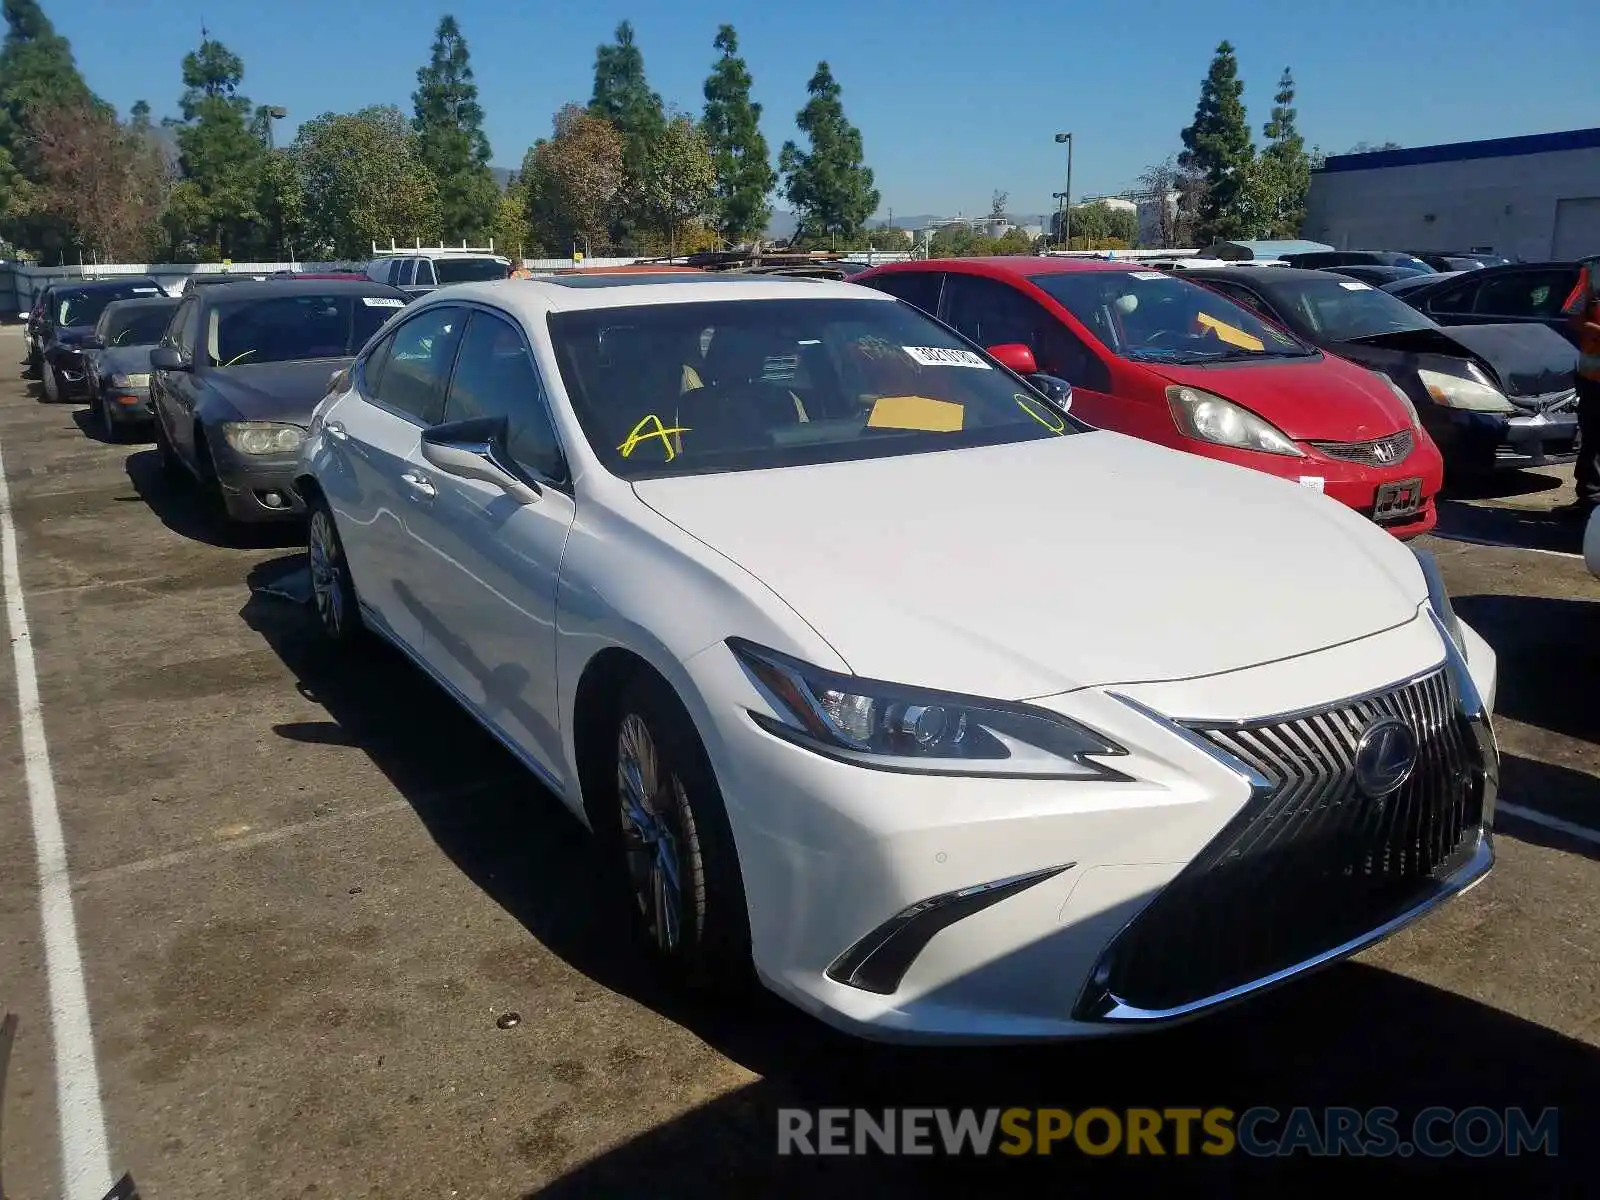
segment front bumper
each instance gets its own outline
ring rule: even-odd
[[[250,523],[267,523],[304,519],[306,508],[293,486],[297,460],[295,456],[250,457],[233,452],[219,433],[211,441],[213,460],[228,516],[233,520]]]
[[[148,389],[113,389],[101,385],[101,399],[104,409],[112,421],[119,425],[140,425],[149,423],[155,418]]]
[[[1578,429],[1576,411],[1563,411],[1507,415],[1447,410],[1431,415],[1430,428],[1449,467],[1480,474],[1570,463],[1575,460]]]
[[[1083,1037],[1193,1016],[1360,950],[1482,878],[1493,859],[1488,829],[1498,762],[1486,763],[1484,808],[1461,832],[1462,852],[1440,879],[1350,934],[1309,942],[1295,959],[1177,1004],[1138,1003],[1110,992],[1115,951],[1186,877],[1257,798],[1251,776],[1154,711],[1233,717],[1300,708],[1371,691],[1374,669],[1390,681],[1439,668],[1442,641],[1430,618],[1301,659],[1204,681],[1082,691],[1033,703],[1067,712],[1130,750],[1114,764],[1131,782],[966,779],[866,770],[820,757],[760,730],[745,710],[771,711],[725,647],[713,647],[688,663],[705,695],[739,698],[715,717],[707,742],[726,799],[745,881],[755,966],[769,987],[833,1025],[878,1040],[980,1042]],[[1494,687],[1494,654],[1483,646],[1467,669],[1487,705]],[[1219,923],[1205,941],[1226,941],[1230,927]],[[1250,906],[1270,905],[1271,897],[1253,893]]]
[[[70,354],[55,350],[47,355],[48,366],[55,371],[61,397],[68,399],[81,399],[87,397],[89,388],[87,365],[81,354]]]

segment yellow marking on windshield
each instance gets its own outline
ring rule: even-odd
[[[1261,352],[1265,350],[1265,345],[1261,340],[1201,311],[1197,316],[1198,322],[1212,331],[1221,341],[1251,351]]]
[[[676,456],[679,450],[674,446],[674,436],[691,431],[688,427],[675,426],[667,427],[656,414],[648,414],[635,425],[618,449],[624,458],[629,458],[640,443],[657,438],[662,442],[665,453],[665,461],[671,462]]]
[[[1054,433],[1061,435],[1065,433],[1067,426],[1065,419],[1060,415],[1041,408],[1033,398],[1020,393],[1015,393],[1014,398],[1020,408],[1039,423]]]
[[[882,397],[876,401],[867,421],[867,427],[930,432],[959,432],[964,426],[964,406],[958,403],[911,395]]]

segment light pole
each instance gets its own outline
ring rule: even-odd
[[[1070,218],[1072,171],[1074,135],[1071,131],[1055,134],[1055,143],[1065,143],[1067,147],[1067,161],[1066,190],[1062,197],[1063,201],[1062,211],[1063,219],[1062,228],[1064,248],[1070,251]]]
[[[1063,192],[1054,192],[1051,197],[1058,201],[1058,212],[1057,237],[1060,238],[1064,229],[1066,219],[1065,214],[1064,201],[1069,193]],[[1063,247],[1069,249],[1069,245]]]

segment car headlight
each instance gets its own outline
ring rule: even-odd
[[[124,389],[140,389],[149,387],[150,377],[149,373],[140,373],[136,374],[113,374],[110,379],[110,384],[113,388]]]
[[[753,711],[749,714],[766,731],[819,753],[864,767],[927,774],[1001,776],[1040,779],[1126,779],[1121,774],[1087,757],[1126,755],[1125,749],[1061,716],[1028,706],[912,688],[831,672],[738,639],[728,639],[730,649],[768,695],[779,717]]]
[[[1409,415],[1413,429],[1422,429],[1420,415],[1414,403],[1410,397],[1390,376],[1381,372],[1376,372],[1405,407]]]
[[[1475,412],[1502,413],[1516,412],[1516,408],[1499,390],[1485,382],[1428,370],[1422,369],[1417,372],[1425,389],[1435,402],[1448,407]]]
[[[1446,586],[1434,555],[1428,550],[1412,547],[1427,584],[1429,605],[1437,616],[1458,648],[1465,654],[1465,646],[1458,617],[1451,604]]]
[[[1166,389],[1169,406],[1180,430],[1188,436],[1209,443],[1288,456],[1304,456],[1304,452],[1282,433],[1257,415],[1217,395],[1187,386],[1175,385]]]
[[[290,454],[298,451],[305,438],[305,430],[298,426],[284,423],[243,421],[222,423],[222,430],[227,444],[238,453],[249,455]]]

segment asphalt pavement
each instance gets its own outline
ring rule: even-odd
[[[321,651],[296,586],[293,529],[238,549],[217,545],[195,496],[161,477],[153,448],[96,441],[78,405],[45,405],[17,368],[21,337],[0,329],[0,438],[39,705],[20,704],[16,645],[0,663],[0,1005],[21,1018],[0,1123],[0,1165],[8,1198],[60,1196],[64,1164],[132,1173],[145,1200],[214,1197],[759,1196],[858,1188],[876,1195],[987,1194],[1015,1185],[1187,1187],[1209,1194],[1386,1173],[1448,1172],[1458,1192],[1594,1195],[1600,1085],[1600,587],[1575,556],[1578,535],[1544,514],[1571,494],[1569,471],[1529,472],[1480,497],[1449,501],[1436,550],[1460,611],[1500,652],[1499,734],[1506,760],[1497,870],[1483,886],[1369,953],[1251,1004],[1175,1031],[1092,1044],[954,1051],[880,1047],[847,1040],[762,995],[715,1007],[677,999],[641,966],[582,829],[410,664],[379,648],[348,665]],[[1345,1107],[1560,1108],[1555,1156],[1289,1160],[1065,1154],[1022,1161],[777,1156],[777,1110],[784,1106]],[[40,780],[53,782],[64,860],[39,872]]]

